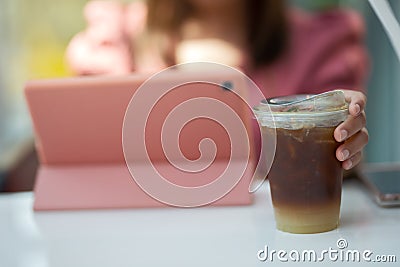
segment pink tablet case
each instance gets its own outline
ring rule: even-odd
[[[125,163],[122,147],[122,124],[129,101],[137,89],[149,76],[143,75],[88,77],[47,80],[40,80],[28,82],[25,88],[26,97],[34,126],[36,145],[41,164],[36,177],[34,210],[86,209],[150,207],[162,207],[166,205],[152,198],[142,191],[131,176]],[[205,137],[211,137],[218,146],[217,157],[209,171],[189,178],[187,173],[176,173],[165,157],[160,144],[160,127],[162,120],[175,104],[190,98],[205,96],[221,100],[235,110],[245,124],[251,140],[251,113],[244,103],[237,95],[218,86],[199,83],[186,85],[185,91],[172,91],[167,100],[157,103],[157,116],[152,115],[149,119],[146,131],[153,133],[146,137],[150,158],[161,174],[173,174],[173,182],[185,186],[196,186],[211,182],[210,178],[216,177],[224,170],[230,155],[230,144],[223,128],[215,124],[200,120],[191,127],[187,127],[180,141],[181,148],[186,157],[194,159],[199,156],[198,141]],[[254,148],[252,142],[250,162],[242,178],[233,190],[211,205],[239,205],[250,204],[252,199],[248,191],[248,186],[255,167]],[[246,84],[242,77],[211,74],[205,74],[207,79],[219,84],[228,81],[234,85],[235,90],[245,90]],[[177,73],[166,79],[179,79],[182,74]],[[165,86],[169,81],[159,81],[154,90],[159,86]],[[245,157],[235,160],[249,160]]]

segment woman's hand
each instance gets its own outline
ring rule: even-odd
[[[125,24],[125,9],[124,5],[118,2],[110,1],[90,1],[85,7],[84,14],[88,25],[86,30],[76,35],[71,41],[68,47],[66,56],[70,67],[77,75],[103,74],[123,74],[128,73],[132,70],[131,53],[129,43],[126,37]]]
[[[367,101],[366,96],[361,92],[350,90],[341,90],[344,92],[346,100],[349,104],[349,112],[350,114],[346,120],[335,129],[334,134],[335,139],[339,142],[345,142],[336,149],[336,156],[338,160],[342,162],[342,166],[345,170],[349,170],[360,162],[362,155],[362,150],[368,142],[369,137],[367,129],[365,128],[366,124],[366,117],[364,109]]]

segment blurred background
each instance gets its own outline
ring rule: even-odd
[[[72,36],[83,29],[85,25],[82,14],[82,10],[87,0],[0,0],[0,191],[31,190],[33,183],[34,172],[37,162],[33,149],[33,137],[32,128],[23,93],[24,84],[27,80],[32,79],[70,76],[69,72],[64,61],[64,52],[67,45]],[[398,139],[400,135],[400,104],[400,69],[399,62],[381,24],[366,0],[290,0],[289,4],[315,12],[324,9],[338,7],[348,7],[358,10],[364,17],[367,30],[367,37],[366,42],[369,50],[372,66],[368,87],[368,96],[369,100],[367,108],[368,126],[370,134],[370,141],[366,149],[365,162],[383,162],[400,161],[400,143]],[[398,19],[400,15],[400,0],[390,0],[391,5]]]

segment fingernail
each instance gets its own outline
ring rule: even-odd
[[[341,153],[342,159],[343,161],[347,159],[349,155],[349,151],[347,150],[343,150]]]
[[[358,115],[361,109],[359,104],[355,104],[354,107],[355,111],[355,115]]]
[[[345,170],[349,170],[352,166],[353,164],[351,160],[350,159],[346,161],[343,165],[343,167]]]
[[[346,130],[341,130],[340,133],[340,141],[344,141],[347,137],[348,134]]]

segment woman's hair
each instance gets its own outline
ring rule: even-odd
[[[270,63],[276,59],[284,50],[287,39],[287,23],[285,13],[285,5],[284,0],[243,0],[246,6],[244,11],[246,12],[245,16],[247,23],[246,27],[247,37],[247,44],[253,65],[258,66]],[[147,24],[149,31],[158,32],[165,32],[172,38],[176,38],[177,32],[187,18],[191,16],[193,8],[189,1],[175,0],[147,0],[148,8],[148,13]]]

